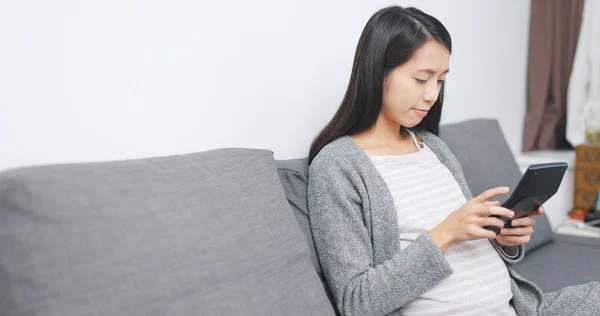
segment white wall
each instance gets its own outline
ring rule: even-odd
[[[349,75],[355,46],[363,26],[373,12],[395,1],[298,1],[294,3],[270,0],[246,1],[118,1],[84,2],[73,0],[51,1],[5,1],[0,3],[0,169],[30,164],[115,159],[183,153],[232,146],[271,148],[279,159],[305,156],[311,140],[333,113],[342,97]],[[477,117],[495,117],[499,119],[514,151],[520,147],[525,88],[525,69],[529,2],[514,0],[508,6],[505,0],[485,1],[398,1],[401,5],[418,3],[418,7],[438,17],[449,28],[454,40],[454,45],[444,123]]]
[[[115,159],[184,153],[231,146],[266,148],[274,150],[278,158],[305,156],[311,139],[332,114],[341,98],[350,72],[354,49],[362,28],[371,14],[392,1],[298,1],[292,2],[269,0],[247,1],[152,1],[130,0],[87,2],[72,0],[51,1],[0,1],[0,169],[30,164]]]

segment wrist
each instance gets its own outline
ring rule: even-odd
[[[429,235],[440,250],[441,252],[445,252],[445,251],[449,246],[455,242],[454,238],[452,234],[448,233],[446,229],[440,224],[435,227],[429,231]]]

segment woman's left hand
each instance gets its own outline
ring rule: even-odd
[[[540,215],[544,213],[544,209],[540,206],[536,211],[529,216],[512,220],[511,224],[514,228],[505,228],[501,229],[500,234],[497,235],[495,239],[496,239],[497,243],[503,246],[516,246],[528,243],[533,232],[533,226],[535,222],[532,217],[535,216]]]

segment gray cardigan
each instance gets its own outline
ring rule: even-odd
[[[399,315],[400,308],[431,288],[452,273],[452,269],[429,235],[424,233],[405,249],[400,251],[397,216],[392,197],[384,181],[368,157],[349,136],[344,136],[325,146],[314,159],[309,167],[308,196],[310,224],[319,261],[337,307],[342,315]],[[522,246],[502,248],[492,240],[494,246],[507,265],[511,281],[513,296],[512,304],[519,315],[537,315],[545,311],[543,294],[537,286],[517,274],[509,265],[522,259],[524,254]],[[459,163],[440,138],[425,130],[415,130],[416,134],[434,151],[440,160],[451,171],[468,201],[472,197]]]

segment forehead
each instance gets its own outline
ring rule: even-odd
[[[442,44],[436,41],[429,41],[417,50],[416,50],[412,57],[406,64],[409,66],[420,69],[424,68],[431,69],[441,72],[446,71],[449,67],[449,62],[450,54],[447,48]]]

